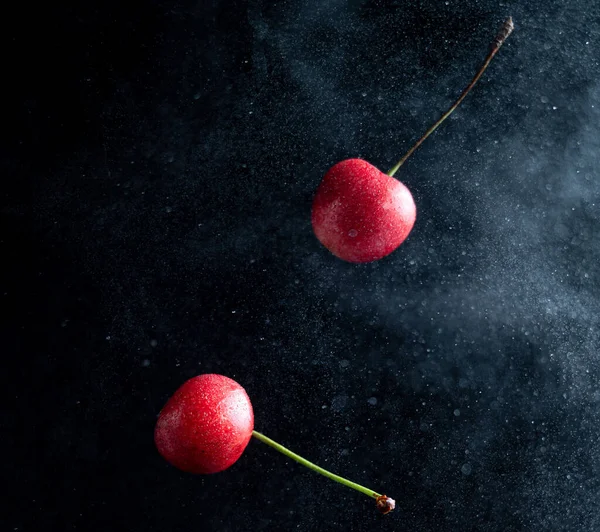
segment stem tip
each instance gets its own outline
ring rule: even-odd
[[[385,495],[381,495],[376,498],[376,507],[382,514],[386,514],[395,509],[395,500]]]
[[[512,19],[513,18],[509,16],[505,21],[503,25],[496,36],[492,44],[492,47],[497,50],[501,47],[504,42],[512,32],[514,29],[514,24]]]

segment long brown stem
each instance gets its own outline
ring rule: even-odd
[[[457,100],[425,133],[409,150],[395,166],[386,175],[393,176],[406,160],[435,130],[459,105],[480,78],[501,46],[514,29],[514,25],[511,17],[508,17],[492,43],[491,48],[482,66],[467,87],[463,91]]]

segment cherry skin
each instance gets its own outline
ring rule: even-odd
[[[169,463],[186,472],[197,474],[206,474],[215,473],[227,469],[239,459],[250,440],[254,426],[254,417],[252,405],[244,388],[230,378],[215,374],[203,374],[188,380],[171,397],[161,411],[155,428],[154,439],[158,451]]]
[[[354,158],[342,161],[333,166],[326,174],[318,188],[312,205],[312,222],[314,233],[323,245],[338,257],[349,262],[358,263],[370,262],[383,258],[392,252],[406,239],[414,225],[416,217],[416,207],[410,191],[398,180],[384,173],[366,161]]]

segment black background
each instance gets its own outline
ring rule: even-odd
[[[600,341],[599,322],[600,6],[598,2],[314,0],[308,1],[92,2],[21,7],[4,17],[2,203],[2,417],[3,530],[240,530],[553,530],[600,531]],[[312,194],[329,166],[347,157],[363,157],[386,172],[462,90],[482,61],[505,16],[513,15],[516,29],[464,104],[409,160],[397,175],[414,193],[419,216],[409,239],[390,257],[368,265],[351,265],[334,258],[314,238],[309,221]],[[187,378],[203,372],[223,373],[243,384],[253,401],[257,429],[323,466],[397,499],[397,511],[379,516],[370,499],[304,469],[255,440],[232,469],[201,478],[179,472],[160,459],[151,435],[157,414],[171,393]]]

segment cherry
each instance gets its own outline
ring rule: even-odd
[[[249,398],[243,387],[235,381],[225,376],[216,374],[204,374],[190,379],[183,384],[166,403],[159,415],[154,434],[155,443],[160,454],[172,465],[186,472],[198,474],[208,474],[222,471],[233,465],[240,457],[247,446],[252,436],[301,464],[337,482],[375,499],[377,509],[385,515],[395,508],[395,501],[390,497],[383,495],[328,471],[305,459],[278,443],[253,429],[254,423],[253,409]]]
[[[362,159],[348,159],[336,164],[327,172],[317,190],[313,202],[311,218],[314,232],[319,241],[336,256],[349,262],[358,263],[371,262],[389,255],[406,239],[413,227],[416,217],[416,207],[410,191],[393,176],[406,160],[443,121],[455,110],[479,79],[501,46],[514,28],[512,18],[508,17],[494,40],[483,65],[452,107],[437,120],[393,168],[386,174]]]
[[[328,171],[318,189],[313,203],[312,222],[315,234],[322,244],[338,257],[347,261],[356,263],[369,262],[380,259],[392,252],[406,239],[414,224],[416,216],[416,208],[412,195],[406,186],[396,179],[385,174],[363,159],[349,159],[338,163]]]
[[[239,459],[250,440],[254,426],[254,417],[251,402],[244,388],[226,376],[214,374],[204,374],[186,381],[169,400],[161,411],[155,428],[154,439],[159,452],[170,463],[183,471],[199,474],[215,473],[227,469]]]

